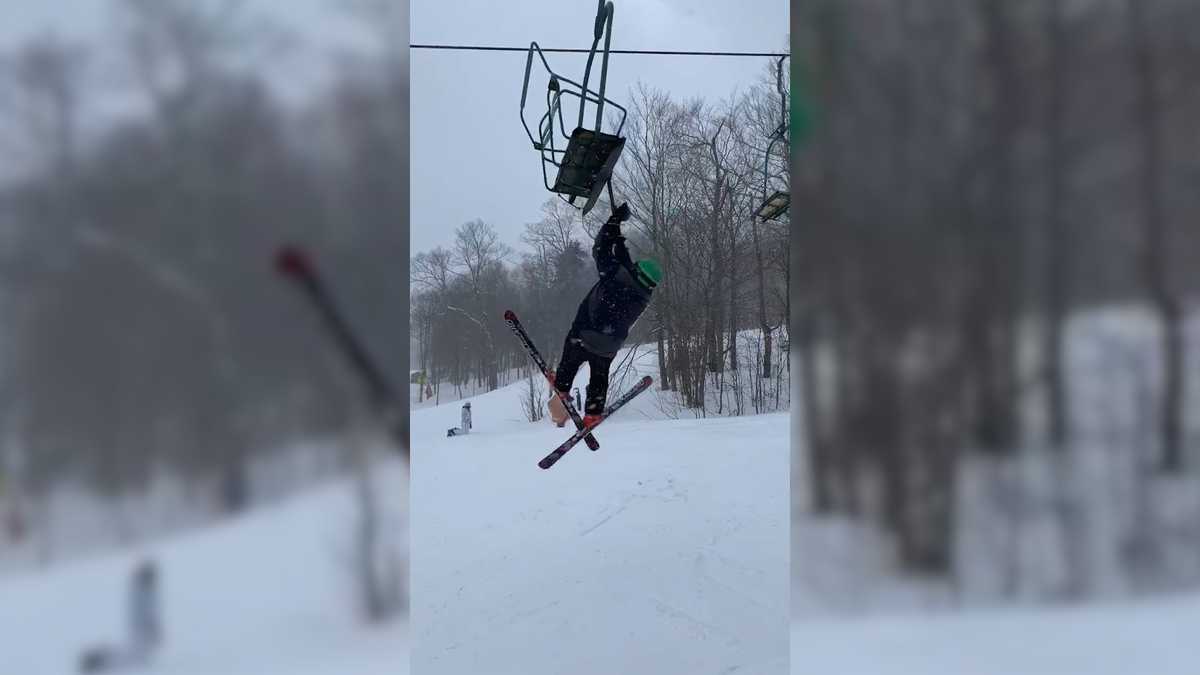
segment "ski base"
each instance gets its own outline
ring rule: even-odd
[[[518,318],[513,310],[505,310],[504,319],[510,330],[518,339],[544,376],[550,386],[551,392],[559,396],[577,429],[582,432],[585,428],[581,417],[569,396],[558,391],[553,382],[553,373],[525,331]],[[599,449],[598,440],[588,432],[584,439],[589,448],[594,451]]]
[[[538,466],[543,469],[549,469],[589,433],[602,423],[610,416],[638,395],[650,387],[653,378],[645,375],[637,384],[606,408],[604,412],[596,423],[589,427],[579,430],[544,458],[538,462]]]

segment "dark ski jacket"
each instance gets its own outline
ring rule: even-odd
[[[627,338],[630,329],[648,305],[652,292],[639,284],[634,277],[634,265],[619,229],[619,224],[610,220],[602,227],[595,240],[592,251],[600,278],[581,302],[571,328],[571,336],[578,338],[587,350],[599,356],[611,358],[615,356]]]

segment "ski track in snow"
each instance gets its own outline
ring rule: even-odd
[[[571,431],[521,419],[521,382],[471,399],[474,424],[470,435],[446,438],[446,429],[459,425],[460,402],[413,411],[412,564],[412,669],[424,675],[467,673],[609,675],[613,673],[781,675],[788,669],[788,418],[786,413],[751,417],[661,420],[652,388],[597,429],[598,452],[579,444],[548,471],[535,465]]]

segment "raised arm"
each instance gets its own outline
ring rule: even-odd
[[[602,278],[612,275],[619,263],[614,250],[616,242],[620,239],[619,227],[606,222],[597,234],[591,251],[599,273]]]
[[[629,217],[629,210],[627,205],[622,204],[609,218],[600,229],[594,242],[592,252],[601,278],[606,278],[614,273],[622,265],[628,263],[630,257],[620,230],[620,223]]]

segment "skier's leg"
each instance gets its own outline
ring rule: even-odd
[[[585,404],[585,411],[587,415],[597,415],[602,414],[605,408],[609,379],[609,372],[613,358],[589,354],[588,358],[590,373],[587,389],[587,398]]]
[[[563,395],[567,395],[578,369],[586,359],[586,354],[573,335],[568,334],[563,347],[563,353],[557,370],[554,376],[554,388]],[[569,416],[567,409],[559,396],[552,393],[548,405],[549,412],[552,420],[559,427],[564,426]]]
[[[588,355],[581,345],[577,337],[569,332],[563,344],[562,355],[555,374],[555,388],[564,394],[568,393],[575,377],[580,367],[587,359]]]

